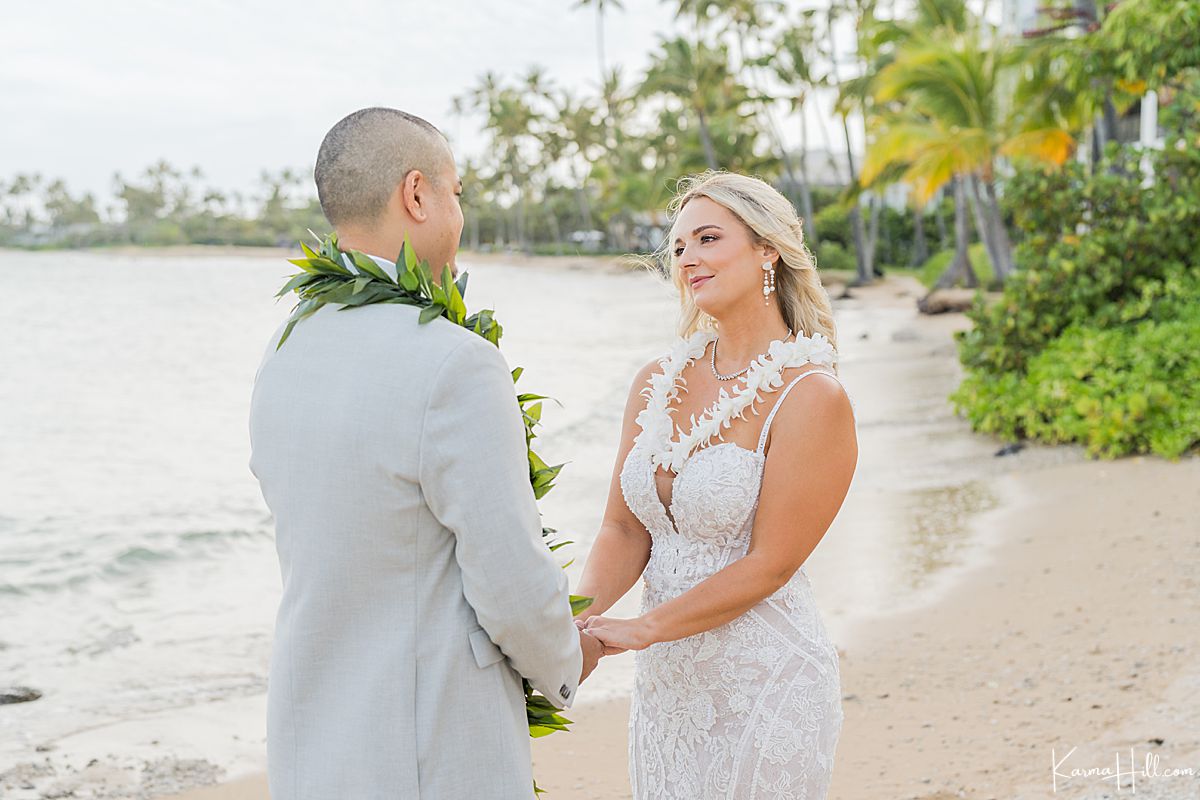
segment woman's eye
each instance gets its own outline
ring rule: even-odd
[[[683,248],[682,247],[678,247],[673,250],[674,254],[677,258],[681,256],[683,252]]]
[[[709,234],[701,235],[701,242],[710,241],[715,241],[717,237],[714,235]]]

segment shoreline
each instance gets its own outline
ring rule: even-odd
[[[25,249],[0,247],[0,256],[7,254],[52,254],[59,253],[104,255],[124,257],[163,258],[234,257],[263,258],[294,258],[303,256],[298,247],[288,246],[215,245],[193,244],[169,245],[137,245],[121,244],[74,248]],[[594,268],[598,266],[623,272],[639,268],[634,256],[628,255],[575,253],[553,254],[531,254],[503,251],[486,252],[460,249],[459,254],[463,261],[477,264],[500,263],[521,266],[542,266],[551,268],[582,269]]]
[[[1111,462],[1081,461],[1001,478],[1005,507],[982,515],[975,525],[990,550],[932,602],[860,623],[858,636],[840,648],[844,717],[830,800],[990,798],[1100,798],[1110,785],[1095,776],[1060,777],[1072,769],[1104,768],[1132,748],[1139,766],[1145,753],[1161,759],[1158,777],[1139,777],[1138,792],[1155,799],[1196,796],[1200,777],[1167,775],[1168,769],[1200,768],[1200,712],[1194,704],[1200,671],[1196,658],[1200,611],[1191,599],[1200,587],[1200,541],[1187,527],[1200,511],[1200,458],[1172,462],[1137,457]],[[626,774],[627,698],[580,703],[572,712],[573,732],[534,741],[534,772],[550,797],[562,800],[624,800],[630,796]],[[256,774],[174,796],[174,800],[260,800],[265,797],[265,776]],[[1056,793],[1052,790],[1051,750],[1063,759]],[[1166,603],[1131,603],[1149,595]],[[1153,546],[1164,537],[1175,541],[1167,547]]]
[[[124,245],[112,245],[76,248],[38,249],[8,248],[0,247],[0,256],[8,254],[56,253],[102,255],[136,258],[188,259],[210,257],[238,257],[272,259],[289,259],[303,256],[298,248],[277,246],[220,245],[185,244],[160,246]],[[601,270],[609,272],[623,273],[645,269],[638,254],[591,254],[587,253],[541,254],[527,254],[517,251],[493,251],[489,252],[460,249],[459,256],[463,267],[501,263],[512,266],[573,270]],[[853,274],[823,269],[820,274],[840,293]],[[896,269],[896,275],[908,275],[907,271]]]

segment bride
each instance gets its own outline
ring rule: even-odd
[[[840,509],[856,467],[857,449],[853,409],[834,371],[836,339],[830,304],[803,241],[801,225],[790,203],[767,183],[745,176],[714,172],[683,180],[671,207],[673,227],[664,254],[680,293],[682,337],[663,358],[644,367],[633,380],[606,512],[577,592],[596,599],[578,623],[605,644],[607,653],[638,650],[630,724],[630,779],[636,800],[743,798],[818,800],[826,797],[843,716],[837,653],[825,630],[803,566]],[[642,614],[631,620],[602,616],[641,576],[644,580]]]

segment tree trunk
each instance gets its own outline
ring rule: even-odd
[[[953,178],[955,205],[955,254],[950,264],[934,284],[934,290],[953,286],[962,278],[969,289],[978,286],[978,280],[971,265],[968,252],[969,236],[967,201],[965,188],[962,177]]]
[[[874,270],[867,249],[859,203],[855,200],[850,216],[855,243],[857,272],[856,285],[865,285],[872,282],[874,275]],[[857,177],[850,142],[846,115],[842,115],[842,121],[846,144],[846,150],[850,175],[850,184],[857,183]]]
[[[597,15],[597,50],[600,73],[600,87],[604,97],[605,150],[612,146],[612,130],[613,126],[611,97],[608,91],[607,73],[604,34],[604,23],[603,6],[600,2],[596,4]]]
[[[855,285],[866,285],[872,282],[873,276],[873,271],[867,260],[865,234],[859,205],[856,200],[849,214],[854,238],[856,261],[856,274]]]
[[[872,277],[882,274],[876,268],[878,245],[878,236],[882,205],[882,200],[876,192],[871,192],[869,203],[870,212],[869,231],[867,239],[867,255],[866,260],[872,271]]]
[[[551,206],[548,204],[544,206],[547,213],[547,217],[550,223],[551,233],[556,245],[556,253],[560,256],[564,255],[563,238],[562,240],[561,231],[556,214]]]
[[[939,238],[939,250],[943,250],[947,249],[950,243],[950,236],[942,209],[943,192],[939,192],[934,209],[934,216]]]
[[[594,224],[589,199],[588,199],[584,180],[573,174],[575,180],[577,200],[580,210],[583,229],[589,231],[594,228]]]
[[[801,149],[799,163],[799,170],[801,178],[800,190],[805,229],[807,233],[808,245],[813,251],[818,250],[820,245],[818,232],[815,223],[815,214],[812,195],[807,166],[807,125],[802,107],[801,112]]]
[[[996,193],[994,182],[984,180],[983,185],[985,192],[985,210],[993,227],[993,236],[1003,269],[997,273],[997,279],[1002,283],[1011,275],[1014,270],[1012,246],[1003,218]]]
[[[714,170],[719,169],[705,114],[702,108],[698,107],[696,109],[699,122],[699,133],[707,164],[709,169]]]
[[[980,193],[978,175],[970,174],[963,178],[969,188],[968,199],[978,235],[980,240],[984,245],[993,268],[993,275],[998,278],[1003,268],[1000,261],[1000,255],[996,248],[992,230],[989,222],[985,217],[983,206],[984,204]]]
[[[914,208],[914,248],[911,262],[913,267],[918,267],[928,261],[929,255],[924,223],[924,205],[917,204]]]

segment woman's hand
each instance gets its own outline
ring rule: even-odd
[[[584,624],[586,631],[601,641],[605,647],[605,655],[610,655],[630,650],[641,650],[656,642],[650,626],[642,616],[632,619],[615,619],[597,615],[589,618]]]

